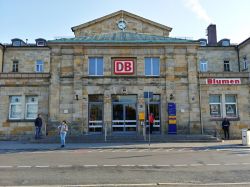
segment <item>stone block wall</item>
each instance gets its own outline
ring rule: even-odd
[[[13,62],[15,60],[19,61],[19,65],[18,72],[23,73],[35,73],[36,71],[36,61],[41,59],[44,63],[44,73],[49,73],[50,71],[50,49],[46,47],[42,48],[38,47],[7,47],[4,54],[4,59],[3,72],[12,72]]]

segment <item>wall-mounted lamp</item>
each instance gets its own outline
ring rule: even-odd
[[[75,100],[79,100],[77,93],[75,96]]]
[[[171,92],[170,96],[170,100],[173,100],[174,98],[174,96]]]

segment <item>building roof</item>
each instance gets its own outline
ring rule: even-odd
[[[126,15],[132,17],[136,19],[139,19],[143,21],[151,24],[161,28],[164,29],[168,30],[169,32],[173,29],[172,28],[155,22],[144,18],[136,15],[129,12],[123,11],[125,10],[122,10],[115,12],[102,17],[88,22],[77,26],[75,26],[71,28],[73,32],[78,29],[84,28],[96,23],[110,18],[120,14],[123,16]]]
[[[124,32],[120,31],[121,32],[118,32],[103,34],[92,36],[77,37],[71,38],[64,38],[52,40],[48,40],[48,43],[190,43],[199,42],[195,40],[191,40],[176,38],[168,37],[153,35],[141,34],[128,32]]]
[[[239,44],[238,47],[241,47],[246,44],[250,41],[250,37],[248,38]]]

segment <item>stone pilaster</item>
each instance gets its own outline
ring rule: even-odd
[[[189,131],[191,134],[198,133],[198,134],[201,133],[200,111],[199,96],[198,78],[196,58],[196,50],[194,49],[188,49],[188,52],[186,57],[188,65],[188,92],[189,112]]]

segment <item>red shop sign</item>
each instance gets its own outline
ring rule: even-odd
[[[134,61],[132,60],[114,60],[114,74],[119,75],[129,75],[134,74]]]
[[[222,79],[218,78],[210,78],[206,80],[206,84],[215,84],[226,85],[224,84],[236,85],[241,84],[241,79],[237,78],[233,78],[229,79],[223,78]]]

